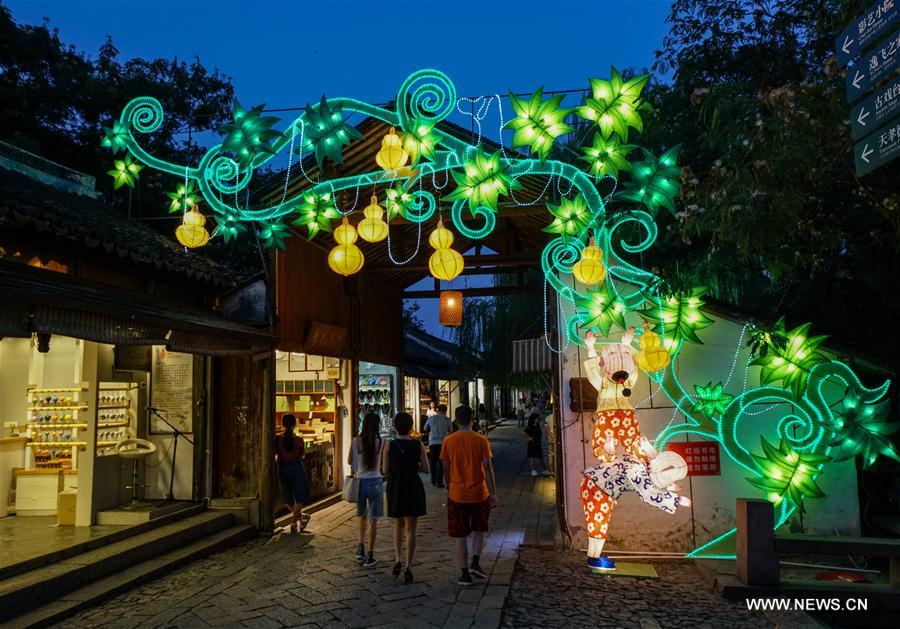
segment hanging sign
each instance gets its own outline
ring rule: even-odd
[[[851,110],[850,121],[853,140],[857,140],[872,132],[876,128],[900,114],[900,75],[877,89],[873,95],[862,101]]]
[[[839,65],[846,65],[849,60],[854,59],[883,33],[889,29],[900,20],[900,2],[896,0],[880,0],[872,5],[849,26],[835,41],[835,48]]]
[[[877,130],[854,146],[854,157],[857,175],[861,176],[896,158],[900,153],[900,121],[894,121]]]
[[[859,60],[857,64],[848,69],[845,81],[846,85],[846,93],[848,102],[853,102],[867,91],[874,85],[887,77],[900,66],[900,30],[897,30],[879,46],[873,49]]]
[[[679,454],[685,461],[688,467],[688,476],[717,476],[721,474],[720,461],[720,450],[718,442],[710,441],[701,442],[668,442],[665,449]]]

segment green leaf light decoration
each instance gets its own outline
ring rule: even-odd
[[[637,76],[627,81],[623,80],[621,76],[615,68],[611,68],[611,76],[610,80],[590,79],[592,97],[587,99],[584,105],[577,108],[578,115],[597,124],[603,137],[608,138],[614,133],[620,137],[622,141],[627,141],[629,126],[640,132],[642,128],[642,120],[638,110],[641,104],[640,95],[650,76],[646,74]]]
[[[308,240],[313,238],[322,230],[332,232],[331,222],[340,218],[340,213],[335,209],[331,193],[320,195],[309,193],[304,195],[303,201],[298,210],[299,218],[293,221],[294,226],[306,226],[308,233]]]
[[[766,492],[767,498],[777,505],[785,498],[800,511],[804,511],[803,497],[824,497],[824,493],[814,480],[824,464],[832,459],[828,456],[811,453],[804,453],[794,450],[786,440],[782,438],[777,449],[764,438],[760,437],[764,456],[752,454],[762,477],[747,479],[750,484]]]
[[[471,159],[463,165],[462,173],[454,170],[452,175],[457,184],[457,189],[444,198],[449,201],[466,200],[471,211],[474,212],[480,206],[487,208],[495,212],[498,210],[498,199],[500,195],[508,195],[511,190],[522,188],[521,184],[507,173],[502,165],[499,150],[493,154],[486,154],[479,145],[475,150]]]
[[[218,219],[217,232],[222,235],[224,242],[228,243],[235,239],[241,234],[245,233],[247,230],[246,226],[233,215],[227,215]]]
[[[135,183],[139,178],[139,173],[143,166],[132,160],[130,153],[121,160],[114,161],[114,169],[106,172],[113,177],[114,183],[114,189],[119,189],[124,184],[133,189]]]
[[[782,331],[789,341],[782,347],[770,346],[765,356],[758,356],[749,364],[761,366],[760,379],[762,386],[780,382],[782,387],[791,389],[798,398],[805,392],[810,369],[816,364],[826,359],[818,349],[827,337],[823,336],[809,337],[808,332],[812,323],[806,323],[786,332],[784,319],[782,317],[776,324],[776,330]]]
[[[706,386],[700,385],[694,385],[696,400],[692,409],[695,412],[702,413],[711,419],[722,415],[729,404],[734,398],[734,396],[724,392],[724,386],[721,381],[714,385],[710,382]]]
[[[423,158],[434,161],[436,149],[440,141],[439,135],[434,131],[433,127],[425,125],[421,125],[412,132],[404,132],[401,136],[403,149],[410,155],[410,165],[414,166]]]
[[[840,408],[834,411],[835,418],[833,427],[836,432],[831,440],[832,449],[830,454],[834,460],[846,460],[861,454],[865,469],[871,467],[880,454],[900,461],[898,454],[889,437],[900,429],[900,423],[890,421],[890,400],[886,398],[880,401],[868,402],[858,394],[849,389],[841,402]]]
[[[545,101],[542,100],[542,88],[539,88],[528,101],[518,97],[511,92],[509,93],[511,104],[517,116],[505,124],[503,128],[515,130],[512,147],[530,146],[532,151],[542,161],[548,157],[556,137],[573,131],[572,127],[565,123],[565,118],[575,110],[560,108],[564,95],[556,95]]]
[[[647,207],[651,214],[655,215],[661,205],[674,214],[675,210],[674,200],[680,192],[680,179],[681,171],[677,163],[678,152],[682,148],[678,145],[668,150],[657,159],[647,149],[642,149],[645,157],[644,161],[631,166],[632,179],[625,183],[624,190],[614,195],[617,199],[639,203]]]
[[[245,110],[235,98],[233,106],[233,123],[226,124],[221,128],[220,132],[225,135],[221,148],[234,154],[235,160],[242,169],[249,168],[256,157],[260,155],[272,155],[276,152],[270,143],[282,137],[283,133],[271,127],[281,119],[273,116],[263,116],[264,105],[259,105],[249,110]]]
[[[387,221],[405,214],[406,206],[412,197],[406,190],[403,185],[398,183],[393,188],[388,188],[385,192],[386,198],[385,205],[385,209],[387,216]]]
[[[636,145],[626,144],[621,144],[619,139],[615,135],[605,140],[600,133],[595,133],[592,146],[586,146],[582,149],[586,156],[579,158],[586,161],[590,172],[596,177],[607,175],[618,177],[619,171],[628,171],[632,168],[627,158],[628,154],[638,148]]]
[[[704,304],[702,297],[706,291],[706,287],[696,287],[685,294],[672,296],[660,300],[659,308],[652,306],[639,311],[640,315],[653,325],[653,330],[663,338],[663,346],[669,349],[682,340],[699,344],[703,344],[696,331],[712,325],[713,320],[703,313],[701,308]]]
[[[199,202],[200,195],[196,188],[194,180],[189,180],[187,184],[179,184],[174,192],[170,192],[166,193],[170,200],[168,211],[171,213],[183,212],[194,208]]]
[[[563,197],[560,204],[556,206],[547,205],[554,218],[553,222],[542,231],[565,236],[576,236],[591,223],[592,215],[583,196],[579,194],[572,199]]]
[[[599,290],[589,292],[586,298],[576,298],[576,305],[587,313],[580,326],[584,328],[597,328],[603,336],[608,335],[614,325],[626,330],[625,314],[627,310],[624,303],[620,302],[608,283],[604,283]]]
[[[259,237],[264,248],[268,249],[275,248],[284,252],[285,246],[285,241],[289,234],[288,227],[279,219],[274,221],[263,223],[263,227],[259,233]]]
[[[300,150],[310,150],[314,151],[317,164],[321,167],[326,157],[339,164],[343,162],[342,151],[344,146],[349,144],[353,141],[362,139],[362,134],[354,127],[344,121],[341,104],[329,104],[323,94],[319,104],[315,106],[307,105],[306,110],[306,124],[303,129],[304,135],[304,146]]]
[[[104,137],[101,142],[101,147],[106,148],[110,148],[115,153],[126,150],[128,145],[129,135],[128,125],[119,121],[114,121],[112,127],[104,127]]]

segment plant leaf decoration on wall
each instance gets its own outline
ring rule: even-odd
[[[700,385],[694,385],[696,400],[693,406],[693,411],[701,413],[712,419],[721,416],[729,404],[734,398],[734,396],[724,392],[724,386],[722,382],[719,382],[714,385],[710,381],[706,386]]]
[[[625,314],[627,310],[624,303],[619,300],[608,283],[604,283],[598,290],[589,292],[586,298],[579,297],[576,303],[578,307],[586,312],[585,317],[580,327],[585,328],[597,328],[602,335],[608,335],[614,325],[626,330]]]
[[[503,128],[515,130],[511,147],[530,146],[532,151],[541,160],[545,160],[549,155],[556,137],[574,130],[565,121],[566,117],[575,110],[560,108],[564,95],[556,95],[545,101],[542,100],[542,88],[539,88],[527,101],[510,92],[510,102],[517,116],[505,124]]]
[[[281,120],[277,117],[263,115],[264,105],[259,105],[248,110],[244,109],[236,98],[233,105],[233,122],[223,126],[220,131],[225,137],[221,146],[221,150],[231,152],[241,169],[246,169],[250,167],[256,157],[262,155],[272,155],[276,152],[271,143],[283,136],[282,132],[271,127]]]
[[[597,124],[603,138],[609,138],[614,132],[623,142],[627,141],[629,126],[640,132],[642,128],[642,120],[638,110],[641,105],[640,95],[649,78],[647,74],[637,76],[625,82],[614,66],[611,71],[609,80],[590,78],[592,97],[587,99],[584,105],[577,108],[578,115]]]
[[[680,191],[680,179],[681,171],[677,163],[677,158],[680,144],[668,150],[657,159],[647,149],[642,149],[645,158],[641,163],[631,165],[631,171],[632,179],[624,183],[624,190],[615,194],[616,199],[643,204],[654,216],[660,207],[664,207],[674,214],[675,210],[674,201]]]
[[[620,171],[629,171],[632,167],[627,158],[628,154],[638,148],[636,145],[622,144],[617,136],[612,136],[606,140],[599,132],[594,134],[592,145],[583,147],[584,156],[580,158],[588,163],[588,169],[596,177],[607,175],[618,177]]]
[[[815,479],[824,464],[832,459],[828,456],[811,453],[800,452],[792,448],[786,439],[782,438],[777,448],[770,444],[765,438],[760,438],[764,456],[752,454],[762,477],[747,479],[750,484],[766,492],[767,498],[778,505],[785,498],[800,511],[804,511],[803,497],[823,497],[825,494],[817,484]]]
[[[659,307],[651,306],[639,311],[640,315],[653,325],[653,330],[663,338],[663,345],[668,348],[675,345],[682,340],[699,344],[703,344],[696,331],[707,327],[713,323],[712,319],[702,312],[701,308],[704,304],[702,297],[706,291],[706,287],[697,287],[685,293],[661,299]]]
[[[769,346],[765,356],[758,356],[749,364],[761,366],[760,379],[762,385],[780,383],[782,387],[791,389],[796,396],[800,398],[805,390],[810,370],[817,363],[826,359],[818,349],[827,337],[823,336],[808,337],[808,332],[812,323],[805,323],[787,332],[783,317],[776,324],[775,328],[778,333],[787,338],[787,343],[782,347]]]
[[[142,165],[132,160],[131,154],[126,154],[123,159],[114,161],[114,169],[107,172],[107,174],[113,177],[114,185],[114,189],[118,189],[124,185],[133,188],[135,183],[139,178],[139,172],[143,169]]]
[[[340,218],[340,213],[335,209],[331,193],[327,193],[320,195],[313,193],[308,193],[303,196],[303,201],[298,210],[299,217],[293,221],[293,225],[306,227],[309,241],[313,238],[322,230],[332,232],[331,222]]]
[[[296,150],[301,151],[309,150],[314,151],[316,162],[321,168],[326,157],[337,163],[343,163],[342,149],[354,141],[362,139],[362,135],[356,128],[344,121],[341,103],[330,104],[323,95],[319,104],[313,106],[308,104],[306,108],[306,123],[303,128],[304,138],[304,146]]]
[[[433,127],[425,125],[421,125],[411,132],[404,132],[401,136],[403,149],[410,155],[410,165],[414,166],[423,158],[434,161],[435,156],[435,152],[440,141],[439,135],[434,131]]]
[[[462,165],[462,172],[452,171],[452,175],[457,184],[457,189],[445,197],[446,201],[465,200],[473,213],[480,205],[495,212],[498,210],[498,199],[500,195],[508,195],[511,190],[522,188],[521,184],[507,173],[501,162],[501,154],[499,150],[492,154],[485,153],[479,144],[475,149],[471,158]]]
[[[559,205],[547,205],[548,209],[555,218],[549,226],[545,227],[543,231],[564,236],[575,236],[588,226],[592,219],[592,215],[583,196],[579,194],[571,199],[563,197]]]
[[[839,408],[834,411],[834,435],[830,441],[832,448],[830,455],[835,460],[845,460],[860,455],[865,468],[871,467],[880,455],[887,456],[900,462],[900,458],[889,437],[900,429],[900,423],[890,421],[890,399],[886,398],[879,401],[868,401],[860,395],[849,388]]]

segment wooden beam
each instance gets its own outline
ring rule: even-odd
[[[542,285],[520,285],[518,286],[499,286],[479,288],[455,288],[446,290],[454,290],[462,293],[464,297],[485,297],[524,294],[539,294],[542,289]],[[418,291],[406,291],[402,294],[404,299],[416,299],[439,298],[442,291],[436,290],[422,290]]]
[[[465,268],[482,267],[503,267],[534,266],[540,255],[536,252],[529,254],[512,254],[508,255],[500,254],[468,255],[463,256]],[[423,261],[418,260],[401,266],[385,261],[366,265],[366,269],[372,271],[428,271],[427,259]]]
[[[501,267],[478,267],[466,269],[459,276],[476,276],[489,275],[512,274],[519,276],[523,275],[528,269],[537,269],[537,265],[521,265],[523,266]]]

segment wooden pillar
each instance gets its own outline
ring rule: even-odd
[[[274,461],[274,427],[275,423],[274,404],[274,396],[275,364],[273,351],[270,357],[258,363],[255,367],[263,371],[259,379],[262,385],[261,399],[262,409],[260,416],[263,423],[260,432],[260,446],[262,454],[260,461],[259,487],[260,509],[260,529],[268,531],[272,530],[274,522],[275,495],[273,489],[275,476]]]
[[[737,561],[737,576],[744,584],[756,586],[774,586],[779,584],[780,578],[778,557],[775,550],[774,511],[772,503],[766,500],[752,499],[737,499],[736,523],[737,527],[736,537],[737,545],[736,555]]]

